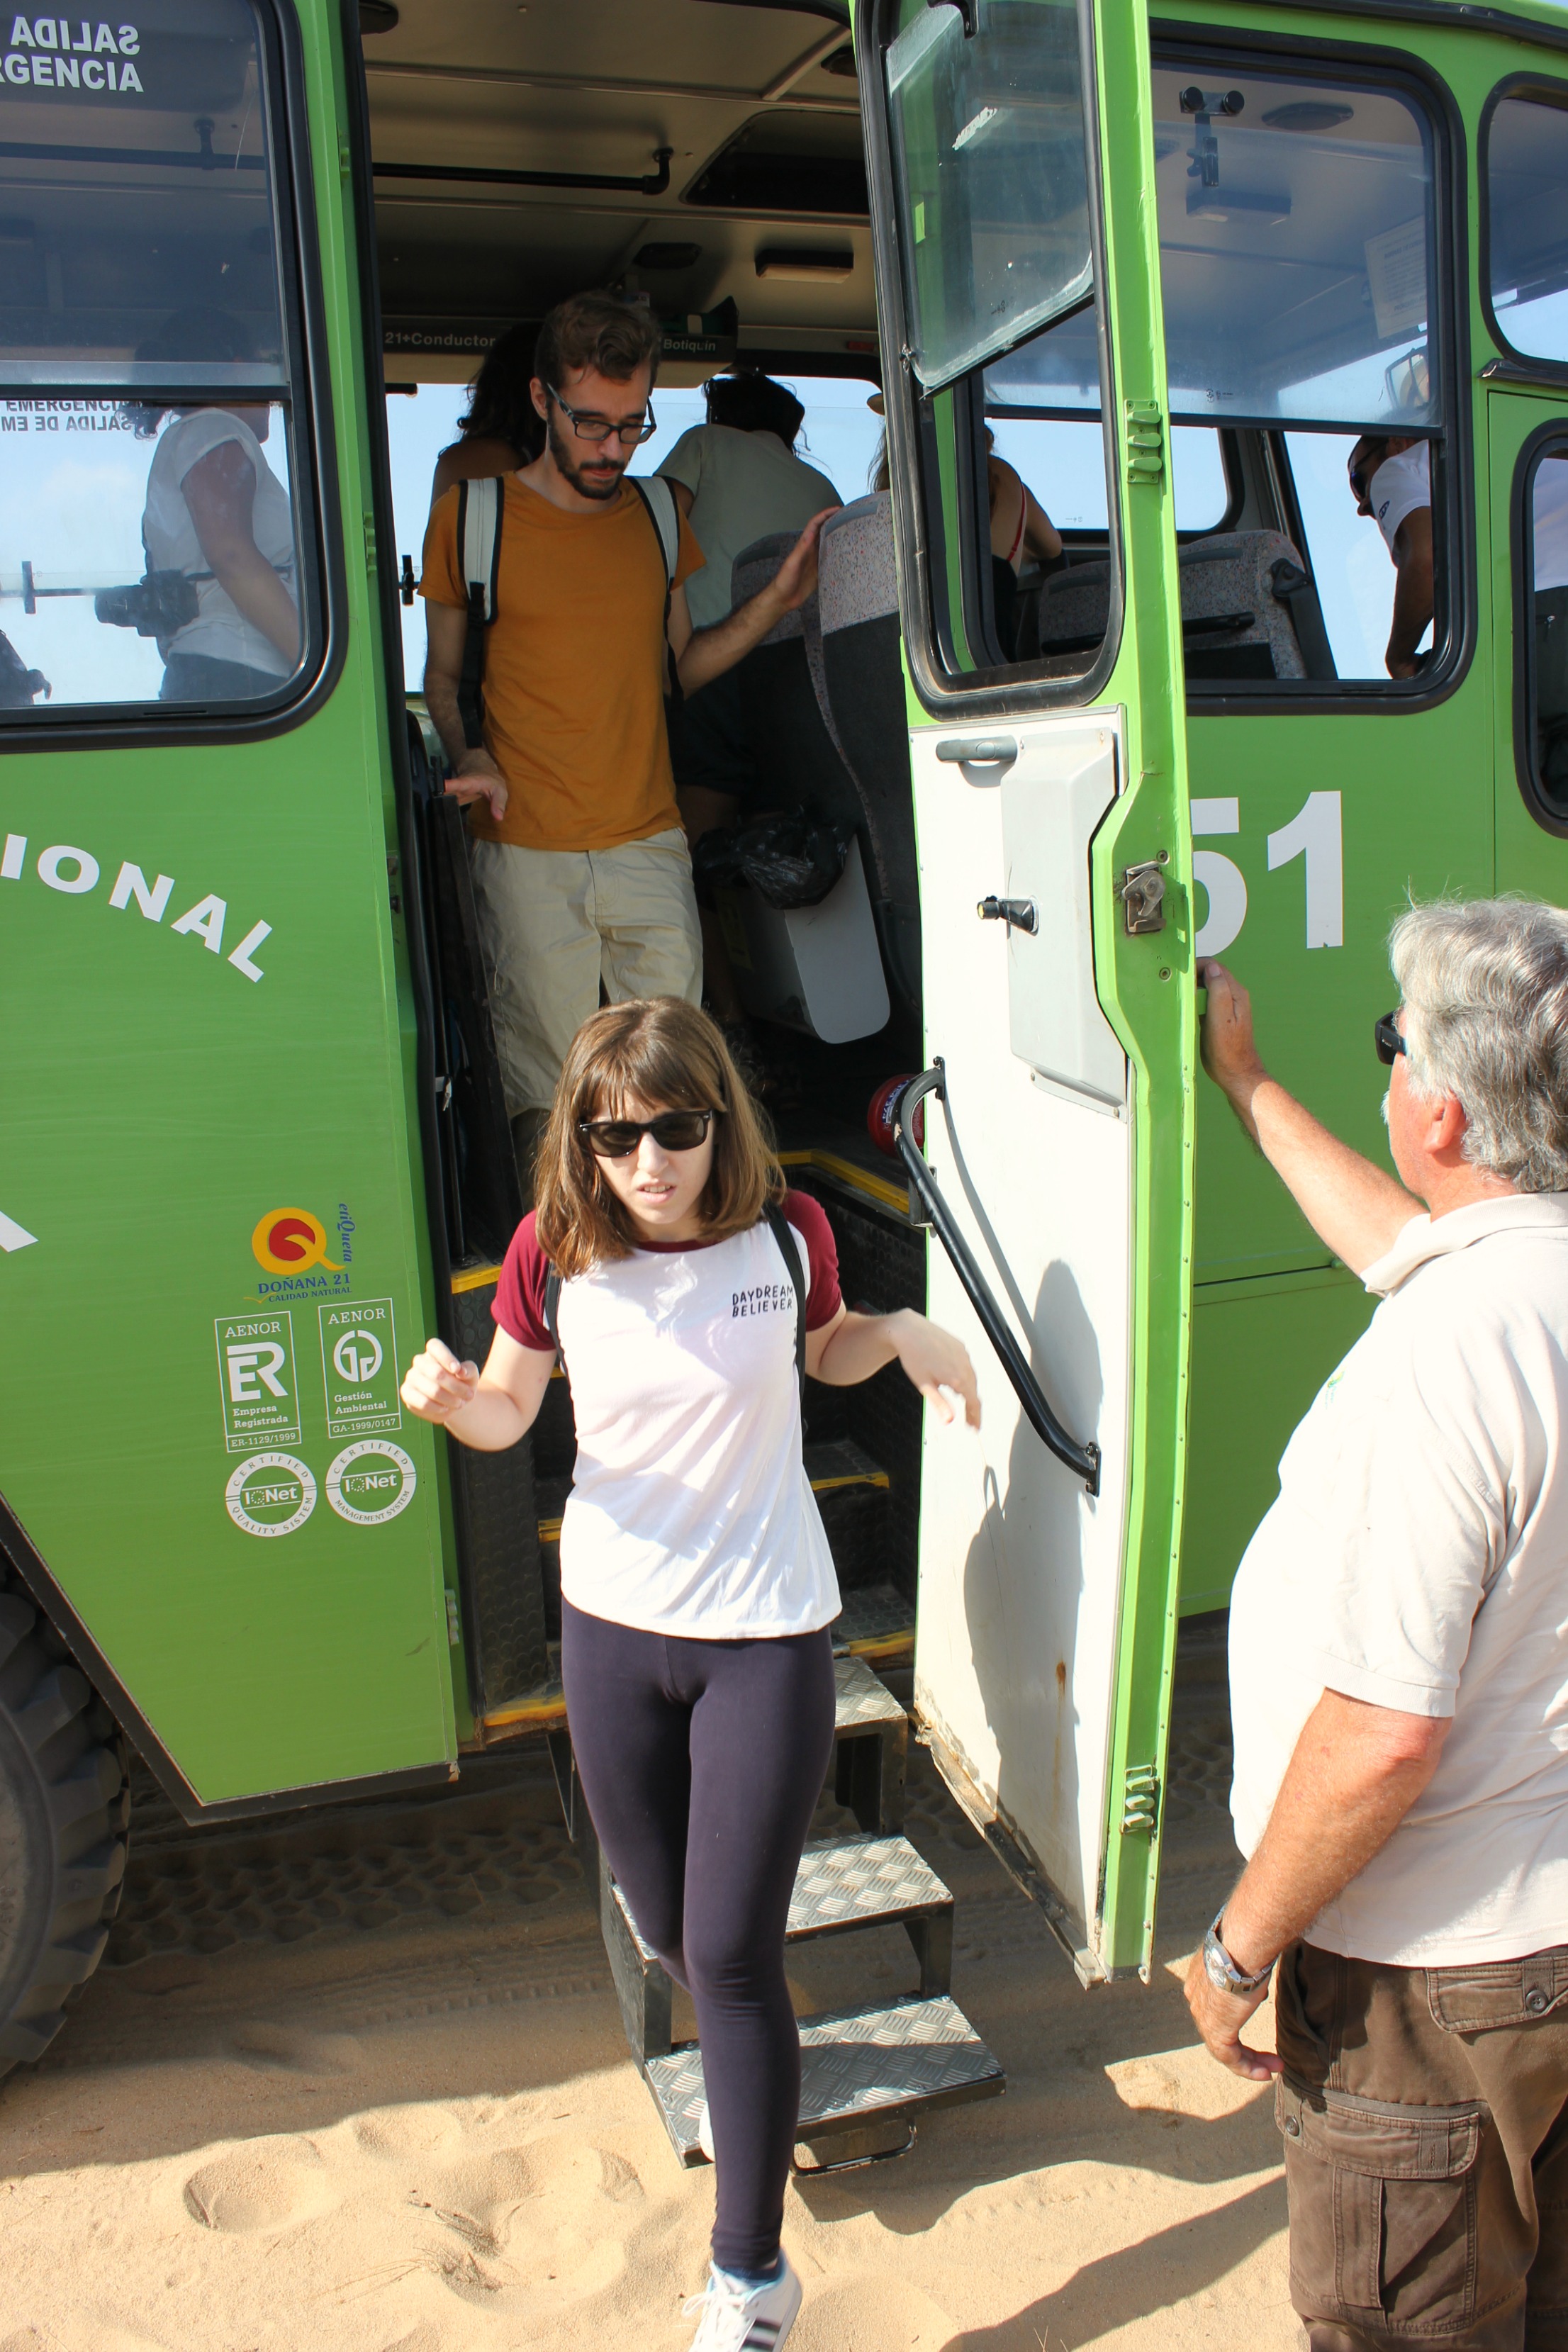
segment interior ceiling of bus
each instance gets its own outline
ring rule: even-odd
[[[361,10],[370,106],[383,297],[391,352],[441,349],[440,327],[487,329],[537,317],[578,288],[620,284],[647,292],[660,318],[689,320],[734,300],[742,348],[838,353],[840,365],[875,351],[875,310],[857,89],[847,26],[837,8],[738,4],[733,0],[366,0]],[[632,180],[658,177],[663,149],[669,149],[668,189],[549,189],[469,178],[399,177],[395,169],[565,173]],[[467,376],[474,357],[453,345],[447,363],[427,358],[416,373]],[[406,358],[388,357],[389,377],[413,373]]]

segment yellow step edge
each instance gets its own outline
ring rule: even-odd
[[[483,1717],[482,1727],[488,1732],[528,1724],[547,1727],[565,1723],[566,1714],[563,1698],[559,1693],[549,1693]],[[912,1629],[853,1642],[847,1646],[847,1654],[869,1662],[885,1661],[907,1654],[912,1646]]]

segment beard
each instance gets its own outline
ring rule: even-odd
[[[574,460],[558,430],[553,413],[547,421],[547,439],[555,467],[582,498],[606,502],[617,495],[630,454],[621,454],[619,444],[610,439],[601,446],[596,465],[613,467],[613,471],[587,472],[584,464]]]

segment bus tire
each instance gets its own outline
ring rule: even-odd
[[[126,1749],[116,1727],[65,1645],[17,1582],[0,1572],[0,2076],[41,2056],[64,2021],[65,2012],[102,1958],[122,1891],[128,1846],[130,1800]]]

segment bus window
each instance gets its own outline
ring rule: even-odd
[[[1568,363],[1568,257],[1560,227],[1568,196],[1568,89],[1551,100],[1540,94],[1503,97],[1493,107],[1485,134],[1485,161],[1487,242],[1486,274],[1493,325],[1503,346],[1528,358]]]
[[[1521,762],[1547,812],[1556,820],[1568,820],[1568,441],[1547,444],[1533,459],[1525,485],[1521,513],[1525,541],[1518,572],[1523,604],[1517,639],[1525,658]]]
[[[290,342],[281,295],[271,32],[248,0],[148,0],[134,26],[15,16],[0,72],[0,509],[6,517],[0,580],[0,702],[8,719],[76,719],[86,709],[274,705],[305,667],[313,596],[304,593]]]
[[[1099,419],[1037,418],[987,404],[987,415],[994,435],[995,453],[1038,489],[1058,530],[1067,538],[1078,533],[1105,535],[1108,526],[1102,440]],[[1224,530],[1233,499],[1218,431],[1205,426],[1177,426],[1171,436],[1176,528],[1180,534]]]
[[[1156,173],[1171,417],[1228,425],[1253,454],[1243,530],[1232,532],[1224,565],[1201,543],[1182,552],[1189,679],[1381,681],[1424,677],[1450,633],[1444,552],[1450,540],[1437,309],[1436,145],[1433,126],[1415,96],[1388,81],[1160,57],[1154,69]],[[1209,633],[1195,662],[1194,631]]]
[[[1117,592],[1107,533],[1106,457],[1088,185],[1088,151],[1078,12],[1061,0],[991,0],[968,31],[962,9],[901,0],[886,64],[910,358],[931,425],[919,457],[928,519],[942,534],[957,530],[957,562],[932,565],[934,636],[945,667],[958,673],[1024,665],[1047,677],[1079,677],[1091,668],[1109,631]],[[1062,533],[1087,533],[1099,543],[1067,545]]]

